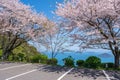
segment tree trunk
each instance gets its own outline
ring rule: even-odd
[[[53,60],[54,56],[54,52],[53,51],[51,57]]]
[[[119,58],[119,54],[115,56],[114,55],[114,59],[115,63],[114,61],[115,65],[115,68],[119,68],[119,61],[120,63]]]
[[[3,52],[2,56],[2,60],[7,60],[9,55],[10,55],[10,52],[5,52],[7,51]]]
[[[2,56],[2,60],[7,60],[8,58],[7,54],[3,54]]]
[[[109,46],[114,56],[114,65],[115,63],[114,67],[115,69],[119,68],[119,64],[120,60],[119,62],[120,53],[119,55],[119,50],[118,46],[115,46],[114,49],[111,41],[109,41]],[[116,41],[114,41],[114,45],[116,45]]]

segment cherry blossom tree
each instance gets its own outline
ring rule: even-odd
[[[52,28],[55,30],[51,30],[56,32],[49,32],[49,34],[47,34],[42,37],[35,38],[38,40],[36,40],[37,42],[38,47],[39,45],[39,49],[44,49],[44,51],[50,53],[51,57],[51,58],[55,58],[59,52],[60,53],[62,54],[71,50],[68,49],[69,45],[70,47],[70,40],[69,42],[70,38],[67,38],[71,35],[69,34],[73,31],[69,32],[71,31],[66,31],[63,27],[62,29],[63,23],[59,23],[61,22],[57,23],[56,23],[55,27]]]
[[[22,3],[18,0],[0,0],[0,36],[4,38],[1,39],[1,45],[2,53],[3,53],[2,55],[3,59],[7,59],[7,58],[14,48],[18,47],[20,45],[24,42],[31,40],[36,40],[34,39],[38,36],[44,35],[49,31],[50,27],[53,27],[50,25],[53,25],[53,22],[52,22],[46,18],[43,14],[35,12],[35,10],[34,10],[29,6]]]
[[[71,36],[75,38],[73,39],[79,39],[80,41],[84,41],[84,44],[81,46],[85,48],[87,47],[92,48],[102,48],[111,50],[114,57],[115,68],[117,68],[119,67],[120,47],[119,48],[120,44],[120,0],[67,0],[66,2],[57,5],[57,10],[54,12],[58,15],[71,22],[73,24],[69,27],[73,26],[78,28],[77,29],[79,33],[80,34],[76,33],[75,34]]]

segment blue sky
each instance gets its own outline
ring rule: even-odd
[[[37,12],[41,12],[45,14],[44,15],[48,17],[49,19],[53,19],[54,15],[55,16],[52,12],[53,11],[55,11],[56,7],[56,2],[61,3],[65,0],[19,0],[25,4],[32,6]]]
[[[20,0],[23,3],[27,5],[29,5],[33,7],[33,9],[35,9],[37,12],[41,12],[44,13],[45,16],[47,16],[48,18],[54,21],[53,18],[55,15],[52,13],[52,11],[55,11],[56,8],[56,2],[58,2],[58,3],[62,3],[64,0]],[[102,50],[100,49],[100,50],[97,50],[97,52],[101,52],[102,51],[102,52],[106,52],[106,53],[110,51]],[[90,51],[96,51],[91,49]],[[75,48],[74,49],[75,49]],[[88,52],[89,52],[89,51]]]

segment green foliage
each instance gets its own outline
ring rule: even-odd
[[[1,61],[2,54],[2,50],[0,50],[0,59]]]
[[[31,56],[31,62],[34,63],[41,63],[39,62],[43,63],[47,63],[46,62],[48,58],[47,56],[42,54],[38,54],[38,55]]]
[[[102,67],[105,68],[114,68],[114,63],[102,63]]]
[[[36,55],[40,54],[36,49],[36,48],[32,46],[27,43],[23,43],[23,44],[14,49],[12,54],[11,53],[10,58],[12,56],[12,59],[9,60],[18,61],[20,60],[20,57],[22,60],[22,61],[29,62],[30,62],[31,57]],[[24,54],[24,58],[22,58],[21,57],[23,57]],[[20,53],[21,53],[21,54],[20,55]]]
[[[42,54],[41,53],[40,59],[40,63],[46,63],[48,59],[48,57],[46,55]]]
[[[17,56],[19,60],[19,61],[23,61],[25,56],[24,54],[20,53],[18,54],[17,55]]]
[[[47,60],[47,64],[52,65],[57,65],[57,61],[58,62],[56,58],[52,58]]]
[[[37,54],[39,54],[39,53],[36,49],[36,48],[32,46],[27,43],[25,43],[19,46],[13,50],[13,53],[17,54],[22,53],[26,55],[24,56],[33,56]]]
[[[14,50],[12,50],[11,54],[8,56],[8,59],[9,61],[23,61],[23,62],[31,62],[31,60],[33,60],[33,62],[39,62],[40,61],[41,63],[46,63],[47,60],[47,56],[46,55],[42,55],[43,54],[39,55],[40,54],[35,47],[28,44],[27,42],[22,43],[21,45],[15,48]],[[0,58],[2,54],[2,50],[0,50]],[[37,59],[41,59],[39,61]],[[1,36],[0,36],[0,39],[1,39]],[[38,58],[36,59],[36,58]],[[6,38],[7,38],[7,37]],[[6,40],[6,39],[5,39]]]
[[[9,54],[8,61],[13,61],[13,57],[14,56],[10,55]]]
[[[78,60],[77,59],[76,64],[78,67],[83,67],[84,66],[84,62],[86,61],[83,60]]]
[[[25,59],[25,54],[21,53],[15,54],[11,53],[13,54],[9,55],[8,60],[11,61],[24,61]]]
[[[74,65],[74,59],[70,56],[68,57],[63,59],[64,63],[64,66],[71,67],[75,66]]]
[[[85,62],[85,65],[84,66],[88,68],[99,68],[101,65],[101,59],[95,56],[91,56],[87,58]]]
[[[31,57],[31,62],[34,63],[39,63],[40,61],[41,56],[40,58],[40,56],[42,55],[35,55]]]

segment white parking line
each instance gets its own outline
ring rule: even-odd
[[[21,65],[9,67],[1,69],[0,70],[1,71],[14,68],[19,67],[30,65],[32,64],[23,64],[25,65]]]
[[[15,76],[5,79],[6,80],[10,80],[24,75],[30,73],[37,71],[37,69],[36,69],[29,71]]]
[[[110,80],[110,78],[108,74],[103,70],[102,70],[107,79],[108,80]]]
[[[60,77],[56,80],[60,80],[69,73],[75,68],[72,68],[69,70]]]

